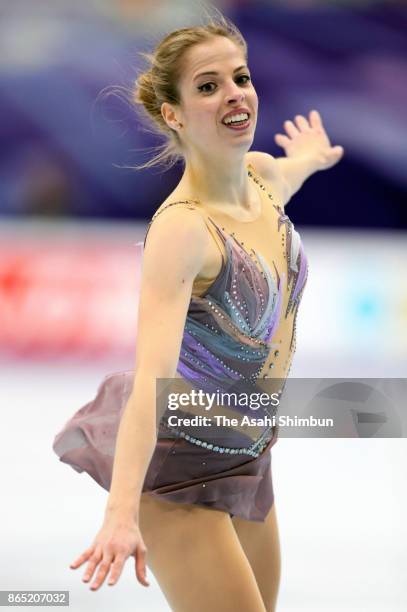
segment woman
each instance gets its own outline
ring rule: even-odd
[[[297,233],[283,208],[309,175],[332,166],[343,156],[343,148],[331,146],[317,111],[285,122],[285,134],[277,134],[276,141],[286,152],[286,159],[275,159],[269,154],[249,151],[254,138],[259,102],[249,74],[246,45],[239,31],[226,20],[204,26],[179,30],[164,38],[150,58],[151,68],[137,79],[135,96],[169,140],[161,161],[178,152],[186,166],[179,184],[153,216],[145,245],[140,297],[135,372],[109,376],[100,388],[97,398],[78,412],[57,437],[54,448],[61,458],[80,472],[84,469],[110,492],[103,524],[92,545],[70,566],[75,569],[87,563],[84,581],[94,579],[91,589],[118,582],[126,557],[134,555],[137,580],[147,587],[146,562],[152,570],[173,611],[274,611],[280,575],[280,551],[270,468],[270,450],[277,437],[276,427],[264,427],[260,434],[231,427],[194,436],[161,420],[156,432],[155,391],[156,379],[180,378],[213,391],[220,379],[258,389],[264,379],[286,380],[295,348],[295,320],[307,273],[307,261]],[[115,443],[114,461],[104,446],[103,435]]]

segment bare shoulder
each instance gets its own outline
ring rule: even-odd
[[[145,261],[148,267],[159,268],[162,274],[164,268],[168,269],[175,267],[192,278],[198,274],[204,264],[208,240],[208,233],[203,219],[195,207],[180,203],[173,206],[166,200],[155,212],[150,223],[145,244]]]
[[[202,266],[204,259],[207,236],[203,219],[193,210],[180,206],[171,206],[164,210],[152,220],[145,241],[141,275],[137,330],[137,345],[135,369],[143,376],[158,378],[173,378],[176,373],[186,319],[193,289],[194,280]]]
[[[263,152],[251,151],[246,154],[246,162],[251,165],[264,182],[266,187],[270,190],[271,193],[275,193],[280,201],[280,203],[283,207],[289,201],[289,188],[280,170],[276,159],[270,154]]]
[[[151,219],[150,224],[149,233],[158,233],[163,237],[165,236],[169,241],[173,235],[180,238],[184,235],[193,238],[206,237],[207,234],[203,218],[199,211],[199,207],[191,200],[179,198],[175,199],[172,197],[165,200],[156,210]]]

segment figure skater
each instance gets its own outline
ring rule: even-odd
[[[156,379],[184,380],[212,392],[221,380],[255,389],[271,380],[286,381],[295,349],[296,317],[307,276],[307,262],[301,240],[284,207],[312,173],[332,167],[343,156],[343,147],[331,145],[317,110],[284,122],[284,134],[275,135],[276,143],[285,151],[284,159],[251,150],[258,114],[258,97],[248,67],[246,43],[238,29],[224,17],[201,26],[179,29],[166,36],[149,57],[150,67],[136,79],[134,97],[168,140],[165,149],[147,166],[177,158],[184,160],[183,177],[152,217],[144,245],[135,370],[106,376],[95,399],[76,413],[55,438],[54,451],[77,471],[86,471],[109,492],[103,523],[92,544],[69,567],[86,567],[83,579],[93,590],[117,583],[127,558],[134,556],[137,581],[148,587],[146,565],[151,569],[172,610],[179,612],[262,612],[275,610],[280,576],[280,549],[271,473],[271,449],[277,438],[277,427],[265,426],[259,434],[234,427],[203,428],[191,435],[182,427],[164,420],[156,421]],[[217,403],[218,413],[241,415],[249,409],[236,406],[228,409]]]

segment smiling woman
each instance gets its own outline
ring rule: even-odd
[[[160,153],[151,160],[137,167],[139,169],[165,163],[169,166],[184,157],[182,151],[182,138],[179,131],[183,125],[181,121],[174,120],[174,116],[166,118],[163,112],[162,104],[176,105],[180,108],[183,104],[181,91],[182,83],[188,83],[186,92],[192,95],[211,96],[219,87],[221,80],[225,78],[223,72],[224,68],[219,72],[213,62],[202,60],[203,56],[197,61],[191,62],[190,53],[195,47],[209,42],[213,44],[217,39],[221,39],[228,44],[236,56],[236,50],[240,51],[238,64],[232,67],[232,77],[235,82],[247,88],[251,83],[247,64],[247,45],[240,31],[229,21],[222,17],[218,21],[214,21],[205,26],[178,30],[165,37],[157,47],[153,55],[144,53],[141,54],[150,64],[150,68],[138,76],[135,86],[133,100],[143,108],[151,122],[151,127],[166,139]]]
[[[160,413],[156,381],[167,378],[205,392],[231,391],[248,394],[273,389],[281,397],[296,346],[296,317],[307,278],[308,264],[301,239],[283,208],[308,175],[337,163],[342,153],[339,147],[332,147],[317,112],[285,123],[286,134],[276,137],[288,156],[282,161],[262,152],[250,152],[257,121],[258,97],[250,77],[246,44],[240,32],[225,19],[207,25],[178,30],[166,36],[149,59],[152,66],[137,79],[134,95],[166,139],[163,151],[145,166],[182,159],[185,168],[180,182],[151,218],[145,238],[134,371],[111,374],[103,381],[94,400],[79,410],[56,437],[53,450],[77,471],[85,471],[110,492],[103,525],[90,547],[70,566],[75,569],[87,561],[86,582],[98,571],[92,588],[99,588],[110,571],[109,585],[118,581],[127,557],[135,556],[137,578],[145,587],[147,562],[174,611],[262,612],[275,610],[280,572],[280,553],[271,472],[271,448],[277,440],[278,428],[265,418],[263,427],[239,427],[239,418],[226,427],[199,426],[191,431],[169,424],[166,403]],[[211,416],[250,416],[248,406],[215,404]],[[198,413],[193,401],[181,411],[188,417]],[[274,416],[264,407],[262,416]]]

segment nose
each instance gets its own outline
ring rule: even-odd
[[[245,99],[245,95],[242,89],[233,81],[232,82],[229,86],[228,89],[226,96],[226,103],[228,104],[232,104],[237,102],[240,103]]]

